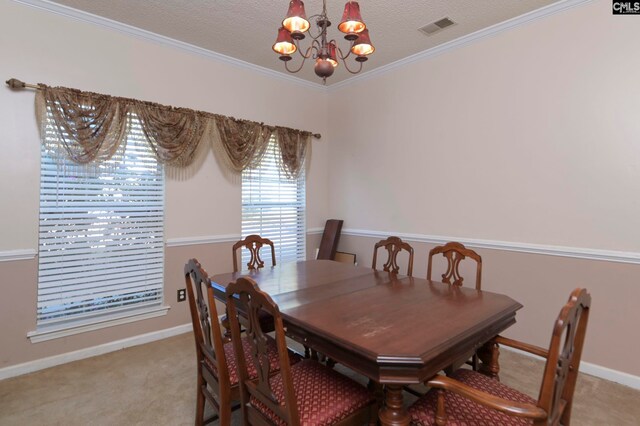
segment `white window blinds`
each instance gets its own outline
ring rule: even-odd
[[[164,205],[164,175],[144,137],[139,122],[133,116],[122,161],[98,165],[96,171],[88,172],[70,162],[60,164],[60,159],[54,161],[46,150],[42,150],[39,231],[39,270],[37,312],[38,328],[69,322],[104,318],[105,315],[124,313],[143,307],[160,306],[162,301],[164,256],[163,247]],[[50,124],[45,129],[47,137],[56,138]]]
[[[254,169],[248,169],[242,172],[242,237],[253,234],[257,234],[272,240],[275,246],[277,263],[304,260],[306,255],[305,196],[305,180],[304,169],[298,179],[293,180],[281,175],[279,165],[280,150],[273,136],[265,155],[259,166]],[[262,249],[261,256],[265,263],[269,263],[271,256],[269,250]],[[248,250],[242,250],[242,260],[245,265],[249,260]]]

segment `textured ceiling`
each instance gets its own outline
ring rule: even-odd
[[[250,63],[286,73],[282,63],[271,49],[276,37],[276,32],[288,8],[288,0],[247,0],[243,1],[225,0],[55,0],[54,2],[165,36]],[[377,50],[364,65],[364,72],[399,60],[553,3],[557,0],[360,0],[361,14],[370,31],[371,39]],[[327,0],[328,16],[333,25],[329,29],[329,37],[338,39],[344,51],[348,45],[337,28],[346,0]],[[450,17],[457,24],[431,36],[426,36],[417,29],[444,17]],[[311,61],[307,61],[303,70],[295,76],[314,82],[321,81],[314,73]],[[305,0],[307,17],[321,12],[323,0]],[[332,77],[327,80],[327,84],[339,82],[352,76],[340,65]],[[293,56],[292,68],[299,64],[301,57]],[[309,41],[308,37],[302,42],[305,47]]]

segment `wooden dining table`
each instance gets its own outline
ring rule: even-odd
[[[522,305],[505,295],[450,285],[435,281],[395,274],[328,260],[308,260],[255,270],[215,275],[211,279],[215,297],[224,302],[226,285],[241,276],[250,276],[278,305],[286,325],[287,335],[295,340],[386,387],[384,404],[379,412],[382,425],[409,425],[409,417],[403,405],[403,386],[424,382],[445,368],[461,363],[477,350],[488,344],[490,339],[516,322],[515,313]],[[496,348],[485,348],[488,352],[493,351],[491,359],[483,358],[485,371],[489,374],[498,375]]]

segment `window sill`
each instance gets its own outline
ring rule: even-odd
[[[60,326],[44,327],[26,334],[32,344],[65,337],[77,334],[101,329],[166,315],[171,306],[155,306],[157,307],[148,308],[122,314],[115,315],[98,319],[94,319],[90,322],[67,324]]]

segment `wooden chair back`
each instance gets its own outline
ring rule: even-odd
[[[400,251],[405,250],[409,253],[408,268],[407,275],[412,277],[414,249],[407,243],[402,241],[399,237],[391,236],[384,240],[382,240],[375,244],[372,264],[372,268],[376,270],[377,256],[377,252],[379,248],[384,247],[387,251],[388,255],[386,263],[383,266],[383,270],[389,272],[398,273],[400,268],[397,262],[397,256]]]
[[[576,288],[571,294],[567,303],[562,309],[554,325],[544,375],[538,400],[538,406],[542,408],[548,413],[548,417],[544,424],[555,425],[569,425],[573,398],[585,337],[591,301],[591,297],[585,289]]]
[[[438,254],[442,254],[446,258],[448,263],[446,272],[442,276],[442,282],[458,286],[462,286],[464,279],[460,274],[459,270],[459,266],[462,260],[469,258],[475,260],[477,265],[476,272],[476,289],[481,290],[482,258],[475,251],[466,248],[463,244],[456,242],[449,242],[442,246],[438,246],[429,251],[427,275],[427,280],[431,280],[433,257]]]
[[[436,376],[426,384],[437,393],[437,401],[433,401],[435,424],[441,425],[448,424],[447,407],[445,392],[452,392],[488,408],[500,411],[504,415],[514,416],[514,421],[510,422],[494,417],[491,409],[478,412],[477,422],[484,424],[531,424],[535,426],[551,426],[570,425],[573,397],[583,348],[591,302],[591,297],[585,289],[578,288],[572,291],[568,301],[561,310],[554,325],[548,350],[540,347],[500,336],[494,337],[487,358],[482,361],[497,365],[497,359],[499,354],[498,345],[508,346],[546,358],[546,362],[538,400],[533,402],[517,402],[509,396],[509,388],[491,379],[481,380],[471,380],[471,375],[465,383],[443,376]],[[470,405],[458,399],[450,399],[451,405],[457,405],[458,414],[469,409]],[[412,419],[416,422],[425,422],[424,413],[414,412],[417,416]],[[497,378],[490,369],[486,374]],[[497,392],[490,392],[491,387]]]
[[[185,281],[195,340],[198,371],[198,396],[196,412],[196,424],[202,424],[205,398],[213,405],[222,418],[225,411],[230,417],[231,396],[231,389],[229,373],[225,356],[221,329],[218,320],[218,316],[212,288],[208,275],[196,259],[190,259],[184,269]]]
[[[300,419],[294,391],[282,318],[278,307],[269,295],[260,290],[255,282],[250,277],[241,277],[229,284],[226,290],[230,324],[240,379],[240,395],[242,403],[243,418],[246,424],[273,424],[270,420],[253,407],[250,398],[254,398],[267,407],[288,425],[300,425]],[[259,313],[263,309],[273,316],[275,327],[275,337],[277,346],[284,393],[284,404],[280,404],[276,398],[269,379],[271,375],[269,359],[267,353],[266,341],[267,336],[260,323]],[[251,345],[252,360],[258,371],[258,380],[250,381],[247,373],[245,353],[242,349],[241,336],[242,327],[246,330],[246,335]],[[247,316],[239,315],[238,305],[242,306]]]
[[[233,263],[234,273],[239,271],[238,265],[237,252],[239,248],[245,247],[249,250],[251,255],[250,260],[247,264],[248,270],[257,269],[264,267],[264,262],[260,256],[260,250],[265,244],[271,247],[272,266],[276,266],[276,261],[274,243],[270,240],[254,234],[248,236],[244,239],[234,244],[232,249],[233,255]]]

